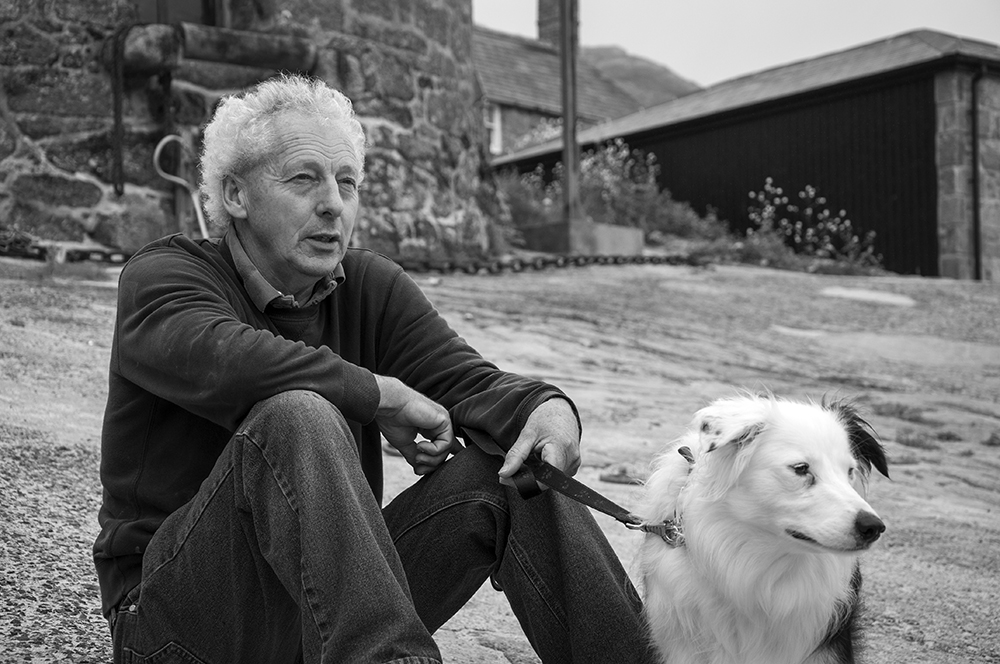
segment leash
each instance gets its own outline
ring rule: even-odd
[[[684,537],[678,522],[670,520],[657,524],[647,524],[639,517],[587,486],[567,475],[563,472],[535,455],[530,455],[523,463],[520,469],[509,479],[523,499],[530,499],[542,493],[542,484],[582,504],[612,517],[630,529],[657,535],[669,545],[675,547],[682,545]],[[463,432],[463,438],[474,443],[477,447],[488,454],[504,458],[506,453],[490,435],[480,430],[465,428]],[[690,451],[685,449],[690,456]]]

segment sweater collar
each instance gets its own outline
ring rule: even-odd
[[[296,302],[293,295],[283,293],[272,285],[262,274],[249,257],[234,226],[230,225],[225,234],[223,241],[229,249],[232,256],[234,266],[256,308],[263,313],[268,306],[279,308],[306,308],[317,304],[331,294],[340,282],[344,282],[345,274],[342,265],[338,264],[333,272],[317,281],[312,294],[308,301],[301,305]]]

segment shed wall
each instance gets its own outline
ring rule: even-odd
[[[832,213],[844,209],[858,231],[876,230],[876,251],[883,254],[885,267],[903,273],[938,276],[937,191],[934,78],[926,76],[802,102],[789,102],[757,113],[671,127],[654,134],[627,139],[631,147],[654,152],[661,167],[661,185],[670,190],[676,200],[684,200],[701,210],[711,206],[738,231],[747,227],[748,192],[760,190],[768,176],[791,197],[811,184],[826,198]]]

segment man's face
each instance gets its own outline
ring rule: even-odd
[[[316,282],[333,271],[344,257],[354,228],[358,207],[358,184],[360,180],[360,163],[346,131],[336,126],[328,126],[300,113],[287,113],[277,119],[280,147],[270,160],[257,167],[242,181],[230,177],[226,186],[227,207],[234,218],[240,240],[254,264],[274,287],[302,302],[309,297]]]

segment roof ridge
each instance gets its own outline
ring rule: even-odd
[[[930,47],[940,51],[942,55],[952,51],[941,48],[939,40],[928,40],[927,36],[943,37],[955,44],[973,42],[989,46],[997,46],[989,42],[979,42],[946,33],[925,28],[921,28],[872,40],[844,48],[838,49],[750,72],[718,82],[703,89],[705,91],[710,90],[718,86],[726,85],[747,79],[755,78],[767,73],[779,71],[806,64],[814,64],[820,61],[850,53],[867,49],[905,38],[915,38]],[[938,45],[932,42],[939,41]]]
[[[1000,45],[965,38],[927,29],[917,29],[750,73],[722,81],[699,91],[604,122],[581,132],[579,139],[581,143],[596,142],[612,136],[629,134],[655,127],[694,119],[829,87],[903,68],[926,64],[956,55],[964,55],[985,61],[1000,63]],[[558,139],[494,160],[501,163],[540,154],[560,144]]]

